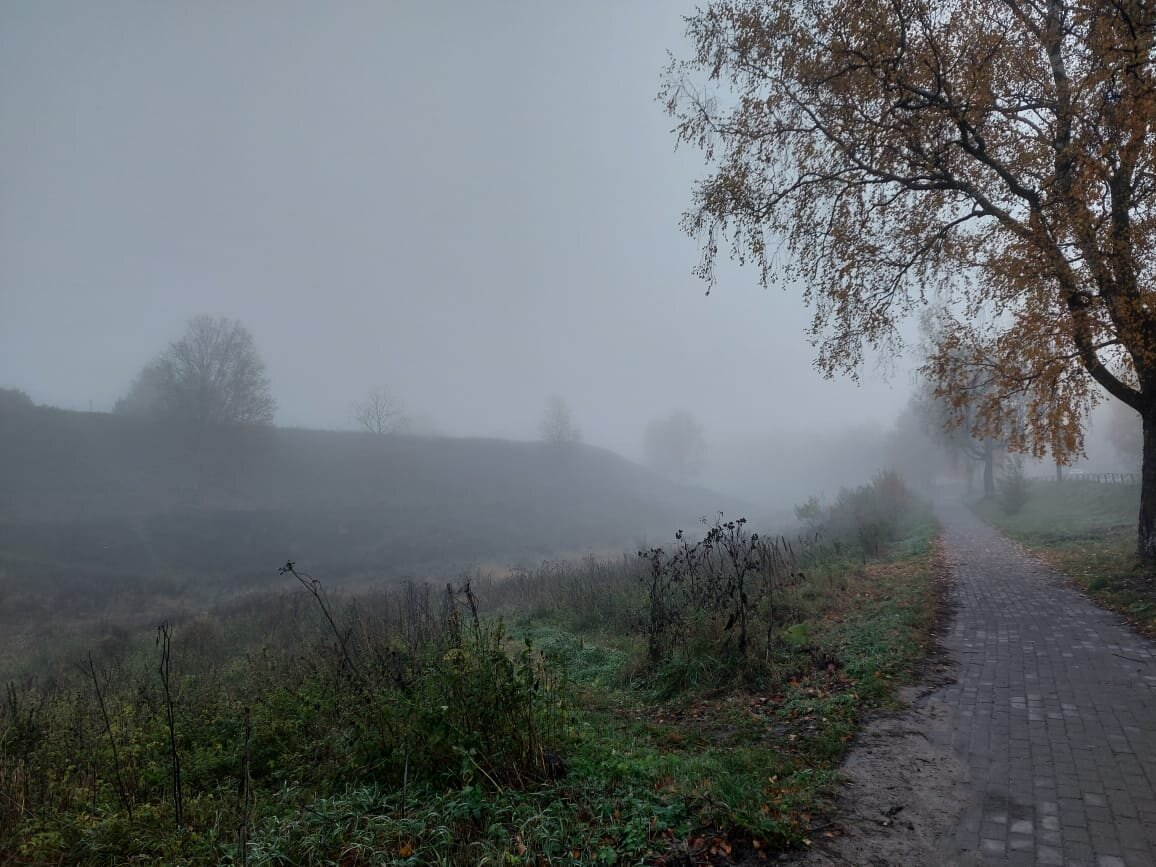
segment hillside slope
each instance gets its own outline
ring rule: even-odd
[[[100,413],[78,413],[37,408],[0,417],[0,566],[9,578],[49,574],[74,579],[112,574],[121,579],[179,578],[241,582],[271,575],[275,565],[292,557],[334,578],[398,576],[463,568],[482,562],[531,562],[564,552],[629,547],[646,537],[666,538],[676,527],[691,527],[701,515],[742,510],[742,504],[704,489],[676,485],[606,450],[585,446],[563,448],[498,440],[430,438],[292,429],[252,431],[229,437],[194,436],[186,431]]]

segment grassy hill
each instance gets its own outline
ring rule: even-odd
[[[276,580],[276,567],[291,558],[332,583],[451,575],[478,565],[530,565],[561,554],[629,549],[645,538],[668,538],[677,527],[691,528],[700,516],[742,510],[742,504],[706,490],[673,484],[606,450],[585,446],[564,447],[486,439],[433,438],[293,429],[200,433],[113,415],[37,408],[0,415],[0,600],[7,620],[30,624],[66,609],[95,620],[128,610],[149,618],[231,591],[251,589]]]
[[[630,545],[649,532],[668,533],[717,510],[732,511],[740,504],[704,489],[675,485],[603,449],[493,440],[381,436],[350,432],[280,429],[205,437],[112,415],[39,409],[0,418],[0,550],[15,556],[131,573],[212,574],[263,571],[292,555],[343,573],[362,570],[394,572],[428,565],[459,566],[494,557],[543,556],[582,548]]]

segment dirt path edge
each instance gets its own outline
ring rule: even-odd
[[[942,686],[954,682],[955,664],[939,642],[953,616],[951,567],[940,546],[937,557],[938,611],[934,634],[937,642],[925,665],[918,683],[899,692],[905,709],[876,716],[863,728],[841,769],[847,780],[838,794],[833,824],[816,832],[810,849],[789,862],[810,867],[853,864],[859,867],[937,867],[946,863],[941,846],[957,824],[965,800],[960,796],[966,788],[966,766],[950,747],[955,711],[936,697]]]

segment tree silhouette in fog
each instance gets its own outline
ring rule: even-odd
[[[32,409],[34,404],[30,397],[23,390],[15,388],[6,388],[0,387],[0,412],[14,411],[22,411]]]
[[[400,404],[387,387],[381,386],[370,391],[365,400],[355,402],[352,407],[353,417],[359,427],[371,433],[382,435],[397,432],[403,421]]]
[[[706,446],[702,426],[692,414],[684,410],[676,410],[667,417],[653,420],[647,426],[644,433],[643,444],[647,462],[654,469],[676,479],[684,481],[695,477],[700,473],[705,462]]]
[[[239,321],[221,317],[197,316],[189,322],[183,335],[143,368],[129,391],[116,405],[116,412],[201,425],[270,425],[277,404],[271,394],[269,380],[251,334]]]
[[[543,416],[539,424],[539,432],[541,440],[554,445],[566,445],[580,442],[582,437],[580,429],[575,423],[569,406],[563,398],[557,395],[553,395],[548,399]]]

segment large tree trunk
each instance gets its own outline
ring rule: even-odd
[[[1055,464],[1056,482],[1063,482],[1063,468],[1062,464],[1057,461]]]
[[[1138,553],[1142,561],[1150,565],[1156,564],[1156,406],[1143,414],[1143,449],[1141,479],[1141,493],[1138,535]]]

